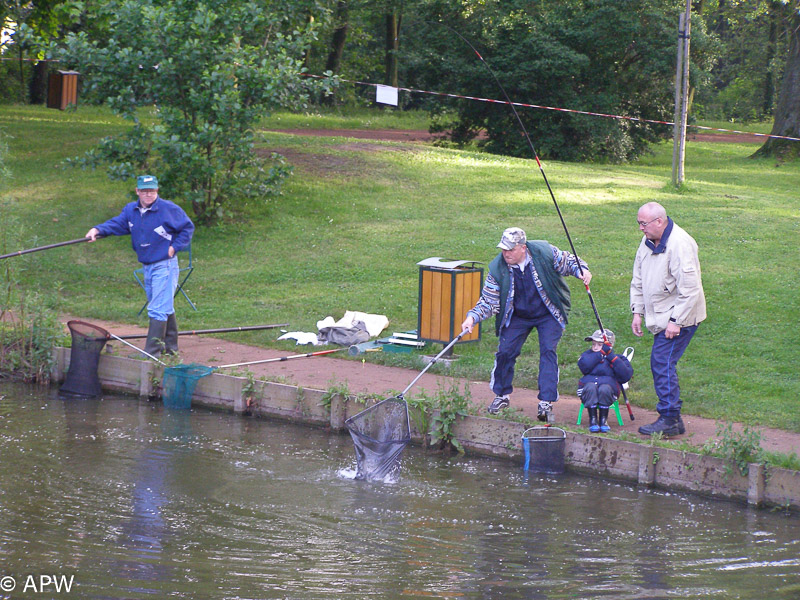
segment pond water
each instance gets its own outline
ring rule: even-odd
[[[655,491],[570,474],[554,477],[526,474],[518,463],[440,455],[412,447],[406,451],[399,476],[391,483],[354,481],[355,454],[349,437],[309,428],[203,410],[173,411],[137,398],[109,396],[101,400],[61,400],[54,391],[0,383],[0,598],[352,599],[433,598],[605,598],[800,599],[800,520],[797,516],[751,509],[741,505]]]

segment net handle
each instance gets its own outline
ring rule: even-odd
[[[154,356],[139,348],[116,335],[109,333],[109,336],[123,343],[137,351],[143,354],[149,358],[155,361],[161,365],[166,367],[166,363],[162,361]]]
[[[413,380],[397,397],[399,399],[404,399],[405,395],[409,390],[425,373],[430,367],[434,364],[451,348],[456,344],[467,331],[468,330],[464,330],[446,345],[423,369]]]

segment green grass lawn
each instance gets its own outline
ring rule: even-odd
[[[567,240],[535,162],[458,150],[351,139],[296,136],[266,130],[302,127],[351,127],[367,119],[374,128],[400,127],[405,120],[389,110],[351,116],[279,115],[263,123],[260,146],[285,153],[296,168],[279,198],[236,206],[236,217],[213,227],[198,229],[193,240],[195,271],[186,289],[200,308],[194,313],[180,297],[176,304],[181,328],[204,328],[289,322],[292,330],[316,331],[316,322],[328,315],[338,319],[346,309],[385,314],[393,331],[413,329],[417,325],[418,261],[431,256],[490,262],[502,229],[511,225],[521,225],[532,239],[541,238],[567,250]],[[799,165],[749,158],[756,145],[689,143],[686,155],[686,186],[677,192],[670,185],[672,144],[663,144],[637,163],[619,165],[543,162],[577,249],[593,271],[592,292],[605,326],[616,331],[618,348],[636,348],[631,396],[632,403],[652,408],[656,403],[649,371],[650,336],[638,340],[630,331],[628,292],[633,257],[640,238],[635,214],[642,203],[656,199],[699,243],[709,315],[680,364],[685,413],[800,431],[798,353],[794,327],[797,310],[797,258]],[[128,197],[130,185],[110,182],[103,173],[61,167],[62,160],[88,148],[103,136],[121,131],[124,124],[105,110],[82,106],[75,114],[41,107],[0,107],[0,127],[7,135],[11,176],[0,187],[0,253],[80,237],[92,226],[117,214]],[[61,311],[82,317],[146,323],[135,316],[144,298],[131,273],[137,266],[128,238],[116,238],[8,259],[1,264],[28,289],[45,290],[58,297]],[[578,280],[571,280],[573,311],[560,348],[562,393],[574,393],[578,376],[576,360],[587,344],[582,339],[597,327],[585,290]],[[490,321],[479,344],[459,345],[452,374],[488,380],[496,342]],[[518,363],[516,384],[536,387],[537,358],[535,335]],[[230,339],[294,350],[274,332],[237,333]],[[421,368],[416,356],[372,353],[366,360]],[[424,128],[420,115],[412,115],[410,129]]]

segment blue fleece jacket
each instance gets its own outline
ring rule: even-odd
[[[614,397],[618,399],[621,389],[620,384],[628,382],[634,373],[629,360],[623,356],[611,352],[606,356],[599,352],[588,349],[579,357],[578,366],[583,376],[579,381],[579,389],[583,388],[587,383],[607,384],[611,386],[614,391]]]
[[[194,225],[183,209],[173,202],[158,197],[148,210],[141,212],[139,201],[127,203],[118,216],[96,226],[101,236],[120,235],[131,235],[131,243],[139,261],[143,264],[149,264],[169,259],[168,250],[171,245],[177,253],[187,247],[193,235]]]

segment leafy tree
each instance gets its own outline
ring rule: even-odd
[[[72,33],[53,53],[84,76],[84,94],[106,104],[134,124],[125,134],[103,140],[100,145],[77,162],[85,166],[107,165],[110,178],[127,181],[143,171],[156,172],[166,197],[187,198],[199,223],[208,223],[220,217],[235,199],[263,198],[276,192],[289,171],[278,157],[267,158],[254,153],[254,127],[259,119],[277,107],[298,107],[304,104],[311,83],[301,78],[303,56],[316,31],[307,17],[307,5],[276,0],[248,0],[232,3],[225,0],[113,0],[103,7],[102,16],[108,18],[111,35],[107,40],[93,40],[84,32]]]
[[[711,70],[708,85],[701,85],[698,94],[698,112],[707,117],[747,121],[760,120],[771,117],[775,107],[775,100],[788,48],[789,11],[785,0],[720,0],[714,3],[704,3],[698,11],[717,44],[715,62]],[[696,58],[692,39],[692,62]]]
[[[676,27],[679,5],[673,0],[633,0],[621,3],[615,0],[567,0],[557,3],[534,3],[518,0],[454,3],[442,0],[430,3],[423,24],[414,27],[424,42],[415,46],[402,68],[404,76],[418,78],[419,84],[473,96],[503,97],[490,74],[464,43],[456,37],[453,29],[472,40],[514,102],[655,119],[672,120]],[[613,120],[545,110],[520,109],[520,113],[541,155],[567,159],[626,160],[643,153],[649,143],[670,132],[667,128],[626,120]],[[531,154],[510,109],[495,104],[459,101],[453,102],[454,122],[446,124],[456,141],[465,141],[484,128],[489,138],[483,143],[490,151],[527,156]]]
[[[789,33],[789,48],[786,60],[780,92],[776,109],[774,122],[771,134],[779,136],[800,137],[800,6],[796,3],[793,7],[788,29]],[[773,138],[769,138],[756,154],[762,156],[775,156],[784,160],[792,158],[797,159],[800,155],[800,142]]]

